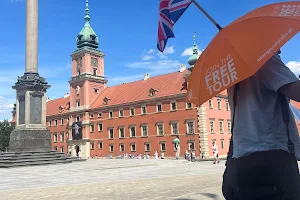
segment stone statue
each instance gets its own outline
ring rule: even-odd
[[[77,86],[76,91],[77,95],[79,95],[80,91],[80,86]]]

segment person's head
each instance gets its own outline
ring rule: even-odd
[[[176,136],[177,139],[179,139],[179,136]]]

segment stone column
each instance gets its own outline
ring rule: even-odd
[[[16,129],[11,132],[9,148],[10,151],[51,151],[51,133],[46,127],[46,91],[50,86],[43,77],[39,76],[38,71],[38,0],[26,0],[26,56],[25,71],[24,75],[18,78],[16,84],[11,88],[16,89],[17,96],[16,103]]]
[[[25,69],[25,73],[38,73],[38,0],[27,0],[26,3],[26,59],[25,57],[26,62]]]
[[[200,145],[201,149],[200,149],[203,154],[205,158],[209,157],[208,137],[207,132],[207,123],[206,108],[204,104],[197,108],[198,122],[199,135]]]

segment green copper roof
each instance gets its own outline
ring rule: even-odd
[[[190,66],[189,68],[193,67],[196,62],[197,61],[199,57],[198,48],[196,44],[196,37],[194,34],[194,41],[193,50],[193,54],[188,60],[188,62]]]
[[[79,34],[78,35],[76,40],[77,42],[77,48],[87,47],[98,48],[98,37],[90,25],[89,21],[90,21],[89,9],[88,4],[88,0],[86,0],[85,17],[84,15],[85,23],[85,24],[83,28]]]

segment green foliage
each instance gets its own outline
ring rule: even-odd
[[[6,147],[7,148],[9,147],[10,133],[13,131],[14,127],[15,126],[13,126],[6,120],[2,121],[0,121],[0,151],[6,151]]]

